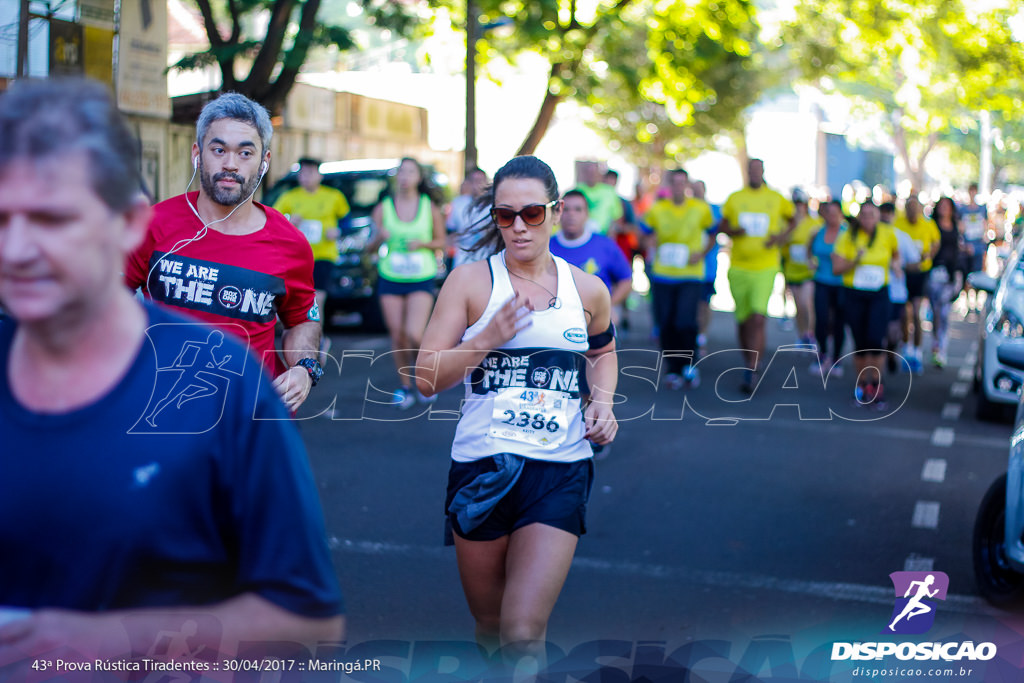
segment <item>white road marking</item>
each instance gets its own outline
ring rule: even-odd
[[[955,438],[955,430],[951,427],[937,427],[933,432],[931,438],[931,444],[940,447],[949,447],[953,445]]]
[[[932,558],[919,556],[915,554],[912,554],[906,558],[904,565],[904,571],[932,571],[934,568],[934,559]]]
[[[915,505],[912,521],[912,527],[916,528],[931,529],[937,529],[938,525],[940,509],[940,503],[932,501],[917,501]]]
[[[850,435],[863,435],[866,427],[870,428],[872,437],[890,439],[902,439],[914,441],[930,441],[934,436],[934,431],[878,426],[882,422],[860,423],[840,419],[828,420],[800,420],[779,418],[771,420],[771,425],[774,429],[787,428],[811,432],[824,432],[835,436]],[[1006,451],[1007,439],[963,434],[959,434],[955,437],[957,445]],[[736,428],[742,428],[748,426],[757,429],[764,425],[765,421],[746,421],[738,418]]]
[[[958,380],[970,382],[974,376],[974,370],[973,366],[967,366],[965,365],[959,369],[957,376]]]
[[[699,570],[687,567],[581,557],[573,558],[573,570],[577,571],[628,577],[663,579],[706,586],[733,589],[761,589],[841,601],[851,601],[893,606],[893,588],[889,586],[789,579],[750,573]],[[423,546],[384,542],[364,541],[331,537],[330,546],[336,552],[364,555],[395,556],[422,560],[433,559],[450,563],[455,573],[454,552],[440,545]],[[943,604],[943,610],[969,614],[1006,614],[991,607],[980,597],[949,593]]]
[[[944,482],[946,472],[947,464],[946,460],[934,458],[926,460],[922,470],[921,477],[922,481],[940,483]]]
[[[952,383],[950,390],[951,396],[955,398],[964,398],[968,395],[970,388],[970,384],[966,382],[958,382],[960,381]]]
[[[942,418],[948,420],[958,420],[962,411],[962,404],[956,403],[946,403],[943,408],[942,413]]]

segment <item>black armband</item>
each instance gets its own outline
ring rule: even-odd
[[[590,349],[602,348],[615,340],[615,328],[613,323],[610,323],[608,329],[604,332],[594,335],[588,336],[588,343]]]

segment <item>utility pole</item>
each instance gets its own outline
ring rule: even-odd
[[[979,194],[984,197],[988,196],[991,190],[992,172],[992,157],[993,135],[991,116],[991,112],[984,110],[980,112],[980,153],[979,157],[980,175],[978,184]]]
[[[26,77],[28,73],[29,31],[30,0],[21,0],[20,7],[17,43],[17,51],[16,74],[18,78]]]
[[[465,170],[477,166],[476,126],[475,117],[475,93],[477,42],[479,33],[478,12],[475,0],[466,0],[466,42],[467,46],[466,57],[466,136],[464,158]]]

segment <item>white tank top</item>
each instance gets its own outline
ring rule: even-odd
[[[557,295],[559,306],[531,313],[532,323],[503,346],[490,352],[465,380],[465,397],[452,448],[454,461],[469,462],[502,453],[512,453],[531,459],[559,462],[571,462],[592,457],[591,443],[583,438],[585,432],[580,399],[580,381],[586,363],[584,355],[589,348],[587,325],[582,303],[567,262],[553,255],[557,273]],[[484,313],[463,335],[463,342],[479,334],[514,293],[502,252],[489,258],[493,288]]]

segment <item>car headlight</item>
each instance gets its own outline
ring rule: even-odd
[[[991,330],[999,333],[1008,338],[1019,338],[1024,337],[1024,325],[1016,315],[1011,311],[1004,309],[999,316],[991,326]]]
[[[370,236],[370,230],[368,227],[359,230],[342,238],[339,243],[339,251],[343,253],[359,252],[363,251],[367,244]]]

